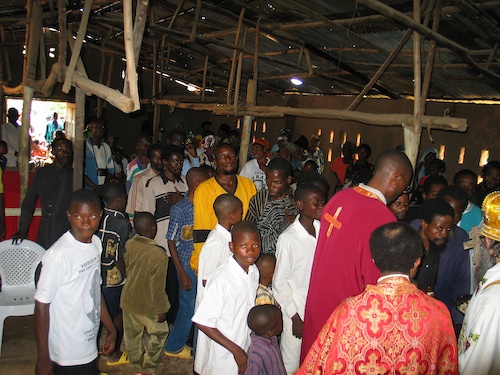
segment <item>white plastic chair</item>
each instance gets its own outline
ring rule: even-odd
[[[34,314],[35,301],[34,297],[35,291],[35,272],[38,265],[41,261],[45,251],[39,244],[29,240],[25,240],[18,244],[12,244],[12,240],[8,239],[0,243],[0,274],[2,281],[2,288],[0,294],[0,356],[2,344],[4,321],[8,316],[24,316]]]

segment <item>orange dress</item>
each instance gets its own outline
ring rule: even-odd
[[[449,312],[444,304],[420,291],[403,276],[389,276],[375,285],[368,285],[365,292],[347,299],[335,309],[321,331],[296,375],[315,374],[353,374],[380,375],[399,374],[403,375],[458,374],[457,349],[455,336]]]

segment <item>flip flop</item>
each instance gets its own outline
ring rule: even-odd
[[[126,352],[122,352],[122,353],[118,361],[112,361],[114,362],[108,361],[107,360],[106,365],[111,367],[124,365],[129,364],[129,362],[128,357]]]

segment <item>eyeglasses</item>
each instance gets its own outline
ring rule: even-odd
[[[402,194],[408,194],[412,192],[412,188],[411,181],[407,181],[403,175],[400,175],[400,176],[404,181],[406,185],[406,187],[402,192]]]

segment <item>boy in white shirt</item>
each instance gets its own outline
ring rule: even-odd
[[[202,335],[198,339],[194,368],[195,372],[202,375],[231,375],[242,374],[246,370],[248,358],[246,352],[250,344],[250,330],[246,323],[247,316],[250,310],[255,304],[255,295],[258,287],[259,273],[257,268],[254,264],[260,253],[260,238],[258,229],[254,223],[243,221],[234,225],[232,229],[232,241],[230,247],[233,255],[225,265],[219,268],[214,276],[210,278],[206,288],[205,295],[192,320],[207,337],[207,340],[200,340]]]
[[[280,346],[287,374],[293,374],[299,367],[303,321],[306,301],[319,228],[321,213],[325,204],[325,194],[318,186],[308,183],[300,184],[295,193],[295,204],[299,214],[294,221],[278,238],[276,255],[277,259],[275,271],[272,284],[275,297],[282,309],[283,317],[283,329]]]
[[[100,240],[94,233],[98,228],[102,214],[100,198],[93,190],[82,189],[72,193],[67,214],[71,229],[60,237],[48,250],[42,260],[43,267],[35,296],[35,332],[38,356],[36,370],[36,375],[63,374],[74,374],[97,375],[98,350],[96,345],[100,319],[108,332],[105,344],[100,350],[100,354],[108,355],[115,349],[116,331],[101,293],[100,263],[102,248]]]
[[[213,206],[218,222],[215,228],[209,234],[200,254],[199,260],[197,286],[197,293],[195,307],[195,312],[202,299],[206,284],[209,279],[221,265],[225,264],[231,256],[229,245],[231,241],[231,229],[234,224],[242,220],[242,214],[243,206],[241,200],[232,194],[223,194],[216,198]]]

